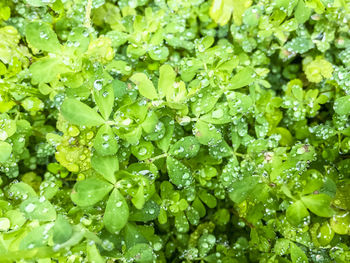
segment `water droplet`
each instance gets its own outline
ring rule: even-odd
[[[94,84],[94,88],[98,91],[100,91],[102,89],[103,85],[102,80],[95,80],[93,86]]]
[[[35,204],[29,203],[31,204],[29,204],[25,207],[25,211],[29,213],[33,212],[34,211],[36,207]]]
[[[139,152],[139,155],[143,156],[147,154],[148,150],[147,152],[147,148],[143,147],[140,148],[138,154]]]

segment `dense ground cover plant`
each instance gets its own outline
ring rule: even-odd
[[[153,0],[64,0],[0,0],[0,262],[141,262],[287,262],[350,262],[350,35],[350,2],[346,0]]]

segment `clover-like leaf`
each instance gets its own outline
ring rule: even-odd
[[[152,142],[145,141],[141,141],[138,145],[135,145],[131,147],[131,151],[134,156],[139,160],[143,160],[148,159],[154,154],[154,147],[152,143]]]
[[[201,120],[198,120],[195,125],[194,133],[199,142],[204,145],[214,145],[218,143],[222,140],[222,136],[219,130],[212,124],[207,123]]]
[[[151,80],[150,81],[146,74],[142,73],[136,73],[130,77],[130,79],[137,87],[141,95],[149,99],[153,100],[158,98],[158,95],[156,90]]]
[[[112,190],[113,186],[109,183],[101,179],[93,177],[92,177],[85,180],[77,182],[75,185],[71,194],[71,198],[74,203],[80,206],[90,206],[95,204],[100,201]]]
[[[222,94],[222,90],[208,86],[209,87],[201,88],[201,89],[191,100],[191,109],[193,113],[197,116],[207,113],[215,107],[215,105],[221,96]]]
[[[0,163],[3,162],[7,161],[8,160],[10,156],[12,151],[12,147],[9,143],[2,141],[0,141]]]
[[[60,48],[60,44],[58,40],[57,36],[55,33],[48,24],[40,21],[34,21],[36,22],[31,22],[26,25],[25,29],[25,33],[27,41],[34,47],[40,50],[42,50],[48,52],[54,52],[52,53],[58,52]]]
[[[149,201],[147,201],[142,208],[143,209],[135,209],[130,212],[129,220],[133,221],[142,222],[146,222],[154,220],[158,217],[160,211],[160,207],[159,206],[155,201],[151,200]]]
[[[129,213],[129,208],[127,203],[124,197],[120,192],[118,189],[114,189],[109,198],[107,202],[106,208],[103,219],[104,224],[106,228],[109,232],[114,233],[119,232],[125,226],[128,221]]]
[[[119,146],[119,145],[111,128],[109,125],[105,124],[105,125],[101,126],[98,131],[95,137],[94,142],[94,147],[98,153],[98,154],[104,156],[113,155],[118,152]]]
[[[33,188],[29,185],[23,182],[19,182],[15,184],[12,184],[9,190],[10,194],[15,198],[19,198],[26,199],[29,197],[33,197],[37,196],[37,195]]]
[[[48,221],[52,221],[56,219],[56,211],[53,205],[47,200],[43,197],[40,198],[36,197],[31,197],[21,203],[20,208],[20,210],[25,214],[26,218],[31,219],[29,220]]]
[[[309,216],[309,213],[306,208],[302,201],[298,200],[289,206],[286,212],[286,216],[289,222],[294,225],[297,226],[302,223],[305,219],[305,218]]]
[[[167,159],[167,166],[168,174],[170,181],[174,184],[179,187],[183,187],[188,186],[192,183],[193,179],[191,171],[189,168],[179,161],[172,157],[168,156]]]
[[[152,248],[150,245],[144,243],[140,243],[135,245],[128,250],[127,251],[125,255],[126,260],[129,261],[133,260],[134,262],[139,263],[152,263],[154,259],[154,256]]]
[[[107,121],[112,111],[114,104],[115,97],[114,96],[114,90],[112,86],[113,85],[107,85],[103,87],[100,90],[94,89],[94,97],[98,108],[102,116]]]
[[[173,68],[168,64],[163,64],[159,69],[159,70],[158,91],[161,99],[162,98],[169,95],[167,94],[171,94],[171,90],[173,89],[174,81],[175,83],[176,74]]]
[[[348,95],[339,98],[335,100],[334,105],[334,109],[337,114],[342,115],[350,115],[350,95]]]
[[[17,128],[16,127],[16,121],[12,120],[9,116],[8,114],[4,113],[5,114],[0,114],[0,141],[4,141],[9,137],[10,137],[15,134]],[[8,148],[7,150],[5,149],[9,147],[5,144],[2,144],[4,148],[3,148],[5,152],[8,152]]]
[[[117,156],[109,155],[111,156],[100,156],[96,154],[94,154],[91,159],[91,164],[93,168],[96,172],[100,174],[108,181],[113,184],[117,181],[116,180],[114,173],[119,170],[119,164]]]
[[[49,223],[35,228],[31,231],[21,240],[19,245],[19,249],[26,250],[45,246],[47,244],[52,232],[53,223]]]
[[[73,231],[72,227],[69,223],[67,219],[61,215],[58,215],[54,225],[53,228],[53,241],[57,244],[61,244],[67,241],[72,235]]]
[[[102,263],[106,262],[104,258],[101,255],[95,244],[96,243],[91,244],[87,243],[87,257],[89,261],[89,262],[98,263]]]
[[[333,216],[330,220],[330,225],[333,231],[336,233],[341,235],[345,235],[350,233],[349,224],[350,226],[350,216],[349,212],[347,212],[343,211],[345,212],[340,212]]]
[[[184,212],[181,211],[175,215],[175,226],[178,232],[179,231],[181,233],[185,233],[189,231],[189,224]]]
[[[300,199],[310,211],[315,214],[321,217],[331,217],[334,213],[333,209],[331,209],[330,205],[332,198],[329,196],[325,194],[309,194],[311,195],[304,196]]]
[[[103,118],[95,111],[91,108],[85,104],[77,100],[68,98],[62,103],[61,108],[61,113],[65,119],[69,121],[71,123],[77,125],[90,127],[93,126],[98,126],[103,124],[104,122]]]
[[[305,5],[305,1],[303,0],[299,0],[298,4],[296,8],[295,13],[294,15],[299,24],[302,24],[306,22],[309,18],[312,12],[312,10],[308,7]]]
[[[293,243],[291,243],[290,246],[290,251],[292,262],[293,263],[308,263],[308,259],[306,255],[302,249],[300,247]]]
[[[192,158],[196,156],[200,148],[200,144],[197,139],[193,136],[186,136],[177,141],[176,143],[171,146],[169,150],[169,154],[177,158]]]
[[[257,183],[257,178],[252,177],[248,177],[241,180],[239,180],[235,182],[231,183],[231,187],[229,192],[229,196],[232,201],[236,203],[240,203],[244,200],[250,195],[252,190],[254,189],[258,182]]]
[[[54,57],[53,58],[49,57],[45,57],[38,60],[30,66],[29,70],[32,75],[32,79],[34,83],[48,83],[52,81],[57,79],[59,74],[62,74],[70,71],[70,69],[63,62],[60,58]]]
[[[237,72],[231,80],[232,85],[231,85],[228,87],[230,90],[237,89],[241,88],[250,84],[254,81],[254,71],[253,69],[249,67],[246,67],[241,70]]]

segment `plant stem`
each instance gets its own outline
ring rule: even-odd
[[[159,155],[149,159],[145,160],[146,163],[151,163],[155,161],[156,160],[167,157],[168,156],[167,153],[165,153],[160,155]]]
[[[92,5],[92,0],[88,0],[86,8],[85,18],[84,25],[85,27],[90,28],[91,26],[91,20],[90,20]]]

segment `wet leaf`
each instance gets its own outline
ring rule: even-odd
[[[103,219],[104,224],[107,230],[112,233],[115,233],[121,230],[126,224],[128,220],[129,214],[129,208],[127,203],[124,197],[120,192],[118,189],[114,189],[109,198],[107,202],[106,208]]]
[[[325,194],[310,194],[312,195],[303,196],[301,199],[302,201],[309,210],[315,214],[321,217],[331,217],[334,213],[334,211],[330,208],[330,204],[332,199],[331,197]]]
[[[91,108],[85,104],[77,100],[73,99],[66,99],[63,103],[61,107],[61,113],[65,119],[66,119],[71,123],[76,125],[92,127],[90,126],[97,126],[101,125],[105,122],[104,121],[100,115],[95,111]]]
[[[58,52],[60,48],[60,44],[58,40],[57,36],[50,26],[46,23],[37,21],[35,22],[31,22],[27,24],[25,28],[25,32],[26,38],[29,44],[38,49],[43,51],[50,52],[54,52],[52,53]]]
[[[72,201],[76,204],[80,206],[90,206],[95,204],[103,199],[112,189],[113,188],[111,184],[101,179],[92,177],[85,180],[77,182],[74,187],[71,196]]]
[[[149,99],[153,100],[158,98],[158,95],[156,90],[153,84],[149,78],[143,73],[135,73],[130,79],[137,87],[141,95]]]
[[[42,221],[52,221],[56,219],[56,211],[53,205],[47,200],[43,197],[40,198],[36,197],[31,197],[24,201],[23,201],[20,207],[21,212],[23,212],[26,218],[32,220],[37,219],[35,220]]]
[[[299,200],[289,206],[286,212],[286,216],[289,222],[294,225],[297,226],[301,224],[309,215],[309,213],[306,208],[304,204]]]
[[[179,187],[184,187],[188,186],[192,184],[193,180],[192,174],[190,169],[182,163],[174,158],[169,156],[168,158],[167,156],[167,166],[168,174],[170,181],[174,184]]]

